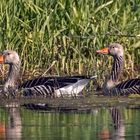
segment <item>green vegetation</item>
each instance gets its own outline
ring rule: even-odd
[[[18,51],[20,56],[22,60],[22,65],[23,71],[35,70],[36,71],[42,69],[48,68],[52,64],[54,60],[57,60],[55,64],[47,74],[61,74],[100,74],[99,78],[103,76],[106,65],[111,64],[110,61],[102,62],[109,57],[103,56],[101,58],[96,55],[95,51],[100,48],[111,42],[117,42],[121,43],[125,46],[126,58],[125,71],[128,77],[135,76],[139,74],[140,48],[140,5],[139,0],[131,0],[127,1],[117,0],[47,0],[1,0],[0,5],[0,46],[1,51],[5,49],[12,49]]]

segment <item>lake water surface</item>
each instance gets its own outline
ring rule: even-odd
[[[5,140],[5,139],[20,140],[24,139],[25,140],[106,140],[110,139],[117,140],[140,140],[140,109],[131,109],[123,107],[98,108],[94,108],[91,112],[52,112],[40,111],[30,110],[22,107],[20,108],[0,108],[0,139]]]

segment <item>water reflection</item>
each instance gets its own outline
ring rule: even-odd
[[[0,123],[0,139],[3,139],[1,140],[5,139],[5,123]]]
[[[51,112],[33,111],[22,108],[12,108],[0,109],[0,139],[12,139],[16,140],[25,139],[32,139],[36,140],[40,139],[55,140],[80,140],[107,140],[111,139],[116,140],[124,140],[139,139],[140,135],[140,126],[139,122],[140,110],[135,110],[123,108],[110,107],[112,108],[97,108],[93,109],[92,113],[88,113],[82,112],[83,113],[71,112],[66,113],[62,112]]]
[[[114,128],[112,132],[112,136],[111,136],[113,140],[124,140],[125,138],[125,131],[124,120],[122,115],[120,111],[120,109],[113,107],[114,108],[110,108],[110,113],[112,118],[112,122],[114,123],[112,123]]]
[[[109,115],[110,113],[112,123],[111,123],[113,127],[110,132],[108,128],[105,128],[101,131],[100,138],[103,140],[111,139],[116,140],[125,140],[125,131],[124,120],[122,115],[120,109],[115,107],[111,107],[110,109],[109,107]]]
[[[21,122],[20,109],[19,107],[10,107],[6,109],[8,111],[6,111],[8,115],[8,121],[6,127],[6,132],[5,130],[6,134],[6,139],[10,140],[11,139],[16,140],[20,140],[21,138],[22,124]]]
[[[3,107],[4,111],[5,112],[1,111],[2,115],[0,117],[1,117],[0,126],[0,139],[3,140],[12,140],[10,139],[15,140],[20,140],[21,138],[22,125],[21,123],[20,108],[10,107],[4,109]]]

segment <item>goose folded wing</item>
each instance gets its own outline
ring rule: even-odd
[[[120,89],[124,89],[129,88],[135,86],[140,86],[140,78],[135,78],[137,79],[130,79],[123,82],[117,85],[116,88]]]
[[[25,82],[20,86],[23,88],[30,88],[35,86],[51,84],[52,85],[58,86],[59,85],[60,87],[71,84],[78,82],[78,80],[85,79],[90,79],[90,77],[88,76],[73,76],[69,77],[71,76],[68,76],[64,77],[41,77],[30,80],[29,80]]]

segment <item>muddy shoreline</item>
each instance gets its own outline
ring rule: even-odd
[[[25,97],[9,98],[0,98],[0,106],[5,107],[17,107],[21,106],[30,107],[32,106],[27,106],[25,105],[30,105],[45,104],[45,108],[42,107],[42,108],[36,106],[36,110],[38,107],[38,109],[55,110],[65,110],[63,111],[75,110],[79,111],[86,110],[91,110],[96,107],[109,107],[116,106],[114,107],[121,106],[131,108],[136,108],[140,109],[140,97],[119,97],[100,96],[99,96],[91,95],[87,97],[75,98],[52,98],[34,97],[30,98]]]

